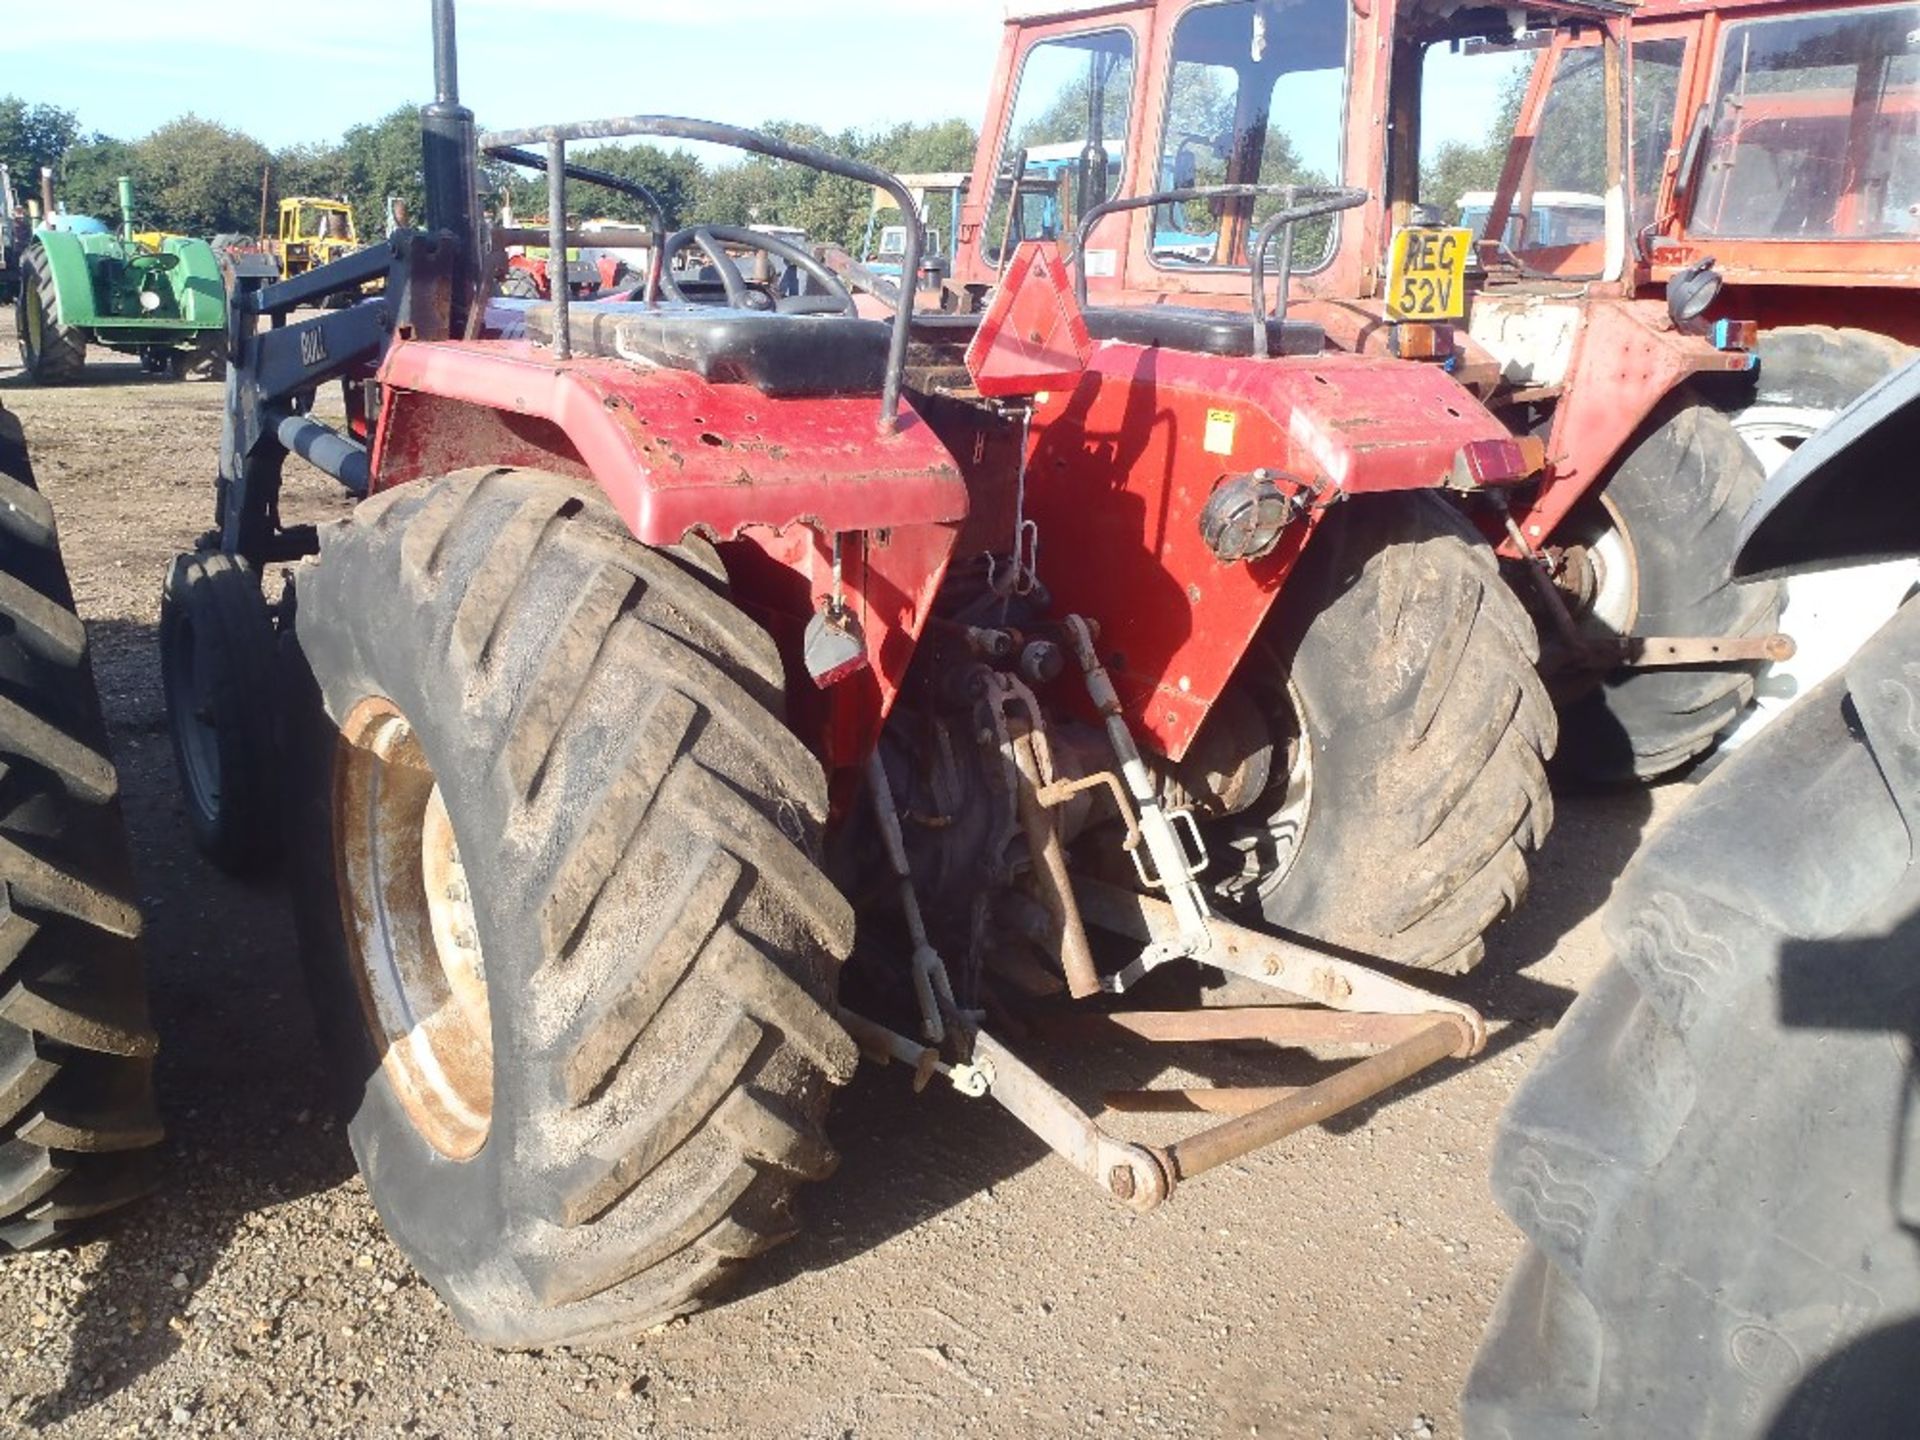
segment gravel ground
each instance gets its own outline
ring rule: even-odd
[[[77,1250],[0,1259],[0,1434],[861,1436],[1103,1434],[1428,1437],[1458,1435],[1455,1396],[1518,1240],[1487,1198],[1485,1173],[1495,1117],[1559,1013],[1604,960],[1594,916],[1642,834],[1686,789],[1567,799],[1522,913],[1494,934],[1482,970],[1454,987],[1493,1020],[1494,1039],[1476,1063],[1444,1066],[1379,1103],[1192,1183],[1161,1213],[1138,1218],[1105,1201],[996,1109],[934,1092],[914,1098],[900,1069],[865,1071],[834,1111],[842,1168],[804,1196],[807,1230],[760,1266],[745,1294],[610,1353],[495,1354],[468,1343],[385,1236],[330,1110],[280,894],[231,882],[198,859],[176,800],[154,646],[160,583],[167,559],[209,525],[221,396],[212,384],[154,382],[110,360],[74,390],[32,390],[0,362],[0,398],[23,419],[43,486],[55,503],[117,750],[148,932],[168,1144],[165,1189]],[[330,484],[305,471],[288,486],[290,520],[345,513]],[[1135,1052],[1117,1057],[1144,1080],[1158,1062]],[[1258,1074],[1283,1083],[1298,1072],[1283,1059]],[[1096,1093],[1100,1076],[1069,1074],[1070,1087]]]

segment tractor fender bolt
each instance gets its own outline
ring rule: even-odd
[[[1115,1197],[1123,1201],[1130,1201],[1134,1196],[1136,1189],[1136,1181],[1131,1165],[1120,1164],[1111,1167],[1108,1178],[1109,1188]]]

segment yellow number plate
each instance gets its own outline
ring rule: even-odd
[[[1466,263],[1472,247],[1472,232],[1465,228],[1406,227],[1398,231],[1392,240],[1387,292],[1388,317],[1397,320],[1439,321],[1460,318],[1464,313],[1464,280]]]

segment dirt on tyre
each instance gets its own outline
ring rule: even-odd
[[[832,1089],[852,1076],[857,1051],[832,1014],[840,963],[852,944],[852,910],[817,865],[827,794],[821,766],[783,724],[783,669],[770,639],[726,599],[665,554],[637,544],[600,498],[557,476],[478,469],[389,491],[323,534],[320,558],[297,576],[296,646],[287,651],[292,834],[302,948],[323,1029],[351,1109],[349,1134],[376,1206],[397,1242],[473,1335],[504,1347],[611,1341],[697,1307],[751,1259],[794,1233],[793,1192],[835,1164],[821,1125]]]
[[[82,378],[88,341],[84,330],[63,323],[60,302],[50,262],[43,247],[37,244],[27,247],[21,262],[20,292],[16,304],[16,326],[23,368],[31,383],[45,385],[69,383]]]
[[[1401,964],[1446,971],[1466,971],[1482,957],[1482,932],[1520,902],[1527,885],[1527,854],[1545,840],[1553,815],[1544,766],[1555,746],[1555,713],[1537,672],[1538,643],[1533,623],[1500,576],[1490,549],[1452,505],[1422,493],[1349,502],[1327,517],[1308,545],[1268,631],[1242,664],[1239,683],[1268,718],[1275,740],[1270,782],[1261,800],[1217,827],[1210,842],[1223,897],[1281,927]]]
[[[163,585],[159,631],[163,683],[173,755],[192,834],[200,851],[227,873],[244,877],[265,873],[277,863],[282,849],[281,785],[273,686],[264,682],[275,670],[276,636],[262,593],[260,575],[243,559],[213,551],[176,556]]]
[[[151,1090],[155,1036],[149,1022],[136,906],[118,792],[82,624],[75,613],[50,506],[34,485],[17,419],[0,409],[0,1250],[54,1243],[90,1219],[150,1191],[154,1182],[153,1150],[162,1133]]]
[[[1764,480],[1758,463],[1721,412],[1682,391],[1656,409],[1639,438],[1616,465],[1597,494],[1582,502],[1555,537],[1564,546],[1578,623],[1597,635],[1748,636],[1770,633],[1778,623],[1781,587],[1777,581],[1735,583],[1730,576],[1737,528]],[[1562,706],[1560,767],[1589,782],[1616,783],[1657,778],[1704,754],[1753,699],[1756,663],[1714,666],[1616,670]]]
[[[1920,1034],[1920,757],[1913,742],[1920,606],[1909,604],[1852,662],[1725,761],[1634,861],[1604,916],[1615,959],[1566,1014],[1547,1053],[1516,1094],[1495,1141],[1492,1192],[1528,1239],[1487,1332],[1462,1402],[1472,1437],[1667,1436],[1703,1440],[1772,1436],[1892,1437],[1914,1434],[1912,1377],[1920,1342],[1920,1106],[1916,1104],[1915,1037]]]

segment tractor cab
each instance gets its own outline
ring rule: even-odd
[[[284,273],[291,276],[333,261],[358,248],[359,242],[350,206],[341,200],[324,197],[301,196],[282,199],[279,206],[276,253]]]
[[[1443,208],[1424,202],[1420,61],[1435,48],[1449,53],[1518,35],[1533,46],[1556,34],[1617,35],[1625,8],[1608,0],[1545,1],[1520,8],[1442,6],[1421,0],[1358,10],[1341,0],[1260,0],[1072,8],[1057,2],[1012,5],[993,100],[954,248],[955,291],[982,300],[1020,240],[1053,238],[1068,246],[1096,304],[1136,307],[1166,303],[1229,309],[1248,303],[1252,259],[1285,276],[1282,291],[1295,303],[1384,301],[1393,271],[1392,236],[1411,225],[1485,228],[1492,215],[1460,216],[1464,185],[1455,185]],[[1604,228],[1606,176],[1588,184],[1555,184],[1536,222],[1524,196],[1513,229],[1585,237]],[[1363,191],[1365,196],[1277,226],[1267,223],[1306,196]],[[1420,306],[1432,319],[1457,317],[1465,276],[1451,277],[1445,304]],[[1490,212],[1498,170],[1477,185]],[[1586,136],[1604,157],[1609,149],[1604,125]],[[1515,206],[1510,196],[1493,234],[1503,236]],[[1076,234],[1096,207],[1108,208]]]
[[[1628,256],[1635,290],[1659,293],[1672,278],[1710,256],[1725,286],[1719,312],[1748,315],[1764,329],[1820,321],[1920,342],[1920,313],[1911,299],[1920,282],[1920,82],[1912,7],[1816,0],[1761,6],[1746,0],[1652,0],[1633,13],[1623,91],[1632,119],[1622,177],[1632,232]],[[1603,34],[1597,27],[1572,27],[1559,37],[1532,37],[1530,46],[1488,41],[1471,54],[1447,57],[1457,118],[1423,158],[1450,190],[1463,181],[1490,184],[1510,163],[1515,184],[1590,186],[1604,176]],[[1530,263],[1554,263],[1529,236],[1511,250]],[[1468,117],[1457,102],[1464,93],[1500,97]]]
[[[280,238],[283,242],[342,241],[353,245],[357,240],[351,209],[344,202],[311,197],[299,197],[282,200],[280,207]]]

